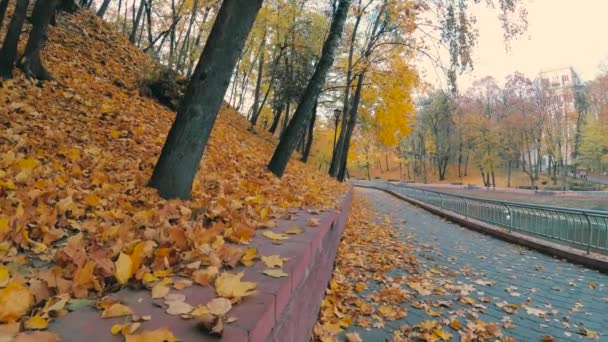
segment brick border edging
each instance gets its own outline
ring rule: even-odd
[[[336,210],[331,220],[323,220],[316,229],[322,230],[325,234],[315,239],[312,244],[312,254],[309,263],[303,272],[302,279],[292,293],[298,294],[291,297],[284,309],[279,313],[270,334],[266,337],[265,341],[310,341],[314,326],[318,320],[319,311],[332,273],[337,251],[347,220],[353,197],[353,187],[351,187],[342,200],[339,210]]]
[[[383,191],[395,197],[410,203],[467,228],[496,237],[505,241],[525,246],[546,254],[557,257],[600,271],[604,273],[608,273],[608,257],[597,253],[586,254],[586,252],[570,247],[554,243],[517,232],[510,232],[504,228],[458,214],[417,200],[397,193],[390,190],[372,186],[356,185],[356,187],[374,189]]]

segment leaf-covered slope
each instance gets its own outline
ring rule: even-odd
[[[237,242],[247,242],[254,229],[290,208],[303,206],[332,207],[346,188],[306,165],[294,160],[281,180],[265,170],[276,141],[265,133],[251,134],[246,120],[232,109],[223,108],[214,129],[195,182],[192,201],[164,201],[146,185],[175,114],[148,98],[139,95],[139,81],[152,66],[151,61],[105,23],[84,11],[76,14],[59,17],[57,26],[50,29],[49,42],[42,57],[56,81],[38,84],[26,79],[16,70],[14,80],[3,81],[0,89],[0,260],[29,265],[33,256],[58,267],[55,275],[66,281],[47,285],[49,292],[34,293],[36,301],[57,293],[70,293],[81,298],[94,290],[98,292],[114,279],[114,263],[120,252],[129,254],[134,265],[128,273],[139,279],[148,271],[183,271],[183,265],[201,259],[202,250],[209,254],[212,264],[232,255],[231,251],[218,252],[225,247],[218,236]],[[154,255],[132,249],[141,240],[156,245]],[[0,319],[6,321],[26,313],[17,312]],[[22,277],[11,271],[11,280],[18,280]],[[40,276],[32,271],[26,278]]]

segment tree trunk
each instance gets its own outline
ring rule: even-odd
[[[47,38],[48,32],[48,28],[58,2],[57,0],[50,0],[46,1],[37,1],[32,12],[32,29],[28,40],[26,46],[24,54],[20,61],[19,66],[27,76],[42,80],[51,80],[52,76],[47,71],[41,61],[40,54],[43,45]]]
[[[145,7],[145,12],[147,24],[147,28],[148,46],[153,45],[152,23],[152,5],[151,0],[145,2],[146,6]]]
[[[387,172],[390,171],[389,164],[388,155],[388,151],[385,151],[385,156],[386,168]]]
[[[3,22],[3,20],[5,16],[8,5],[9,0],[0,0],[0,28],[2,28]]]
[[[190,21],[186,32],[184,44],[182,46],[178,59],[177,69],[179,70],[183,68],[184,66],[186,55],[189,49],[186,43],[190,41],[190,37],[193,25],[195,21],[196,17],[196,11],[198,7],[198,0],[194,0],[192,8],[191,13]]]
[[[344,144],[340,157],[341,157],[339,168],[337,176],[338,181],[342,182],[345,178],[345,174],[346,170],[351,138],[356,124],[358,108],[361,96],[362,87],[364,76],[362,72],[358,76],[356,89],[355,91],[353,103],[350,110],[348,125],[346,129]]]
[[[468,173],[468,169],[469,157],[470,149],[467,148],[466,159],[465,157],[464,173],[464,177],[467,177]]]
[[[462,178],[461,168],[463,159],[462,143],[460,143],[459,146],[458,166],[458,177],[461,178]]]
[[[507,183],[507,187],[510,188],[511,186],[511,178],[512,162],[510,159],[508,162],[508,172]]]
[[[96,14],[98,17],[103,18],[109,6],[111,0],[104,0],[101,5],[97,13]]]
[[[339,169],[339,162],[341,159],[341,154],[344,143],[346,127],[346,116],[349,112],[350,96],[350,90],[352,83],[352,68],[353,60],[356,38],[361,19],[361,15],[357,15],[350,42],[348,59],[345,89],[343,99],[342,120],[342,126],[338,143],[334,143],[334,147],[332,151],[332,157],[329,172],[330,176],[336,177]],[[336,122],[336,124],[339,120],[339,117]]]
[[[22,28],[26,16],[29,0],[17,0],[14,12],[8,28],[0,53],[0,78],[12,78],[12,70],[17,58],[17,49]]]
[[[279,124],[283,109],[283,108],[282,104],[279,109],[277,109],[273,118],[273,121],[270,128],[269,127],[269,132],[272,134],[274,134]]]
[[[290,108],[291,104],[288,100],[286,107],[285,114],[283,118],[281,131],[279,136],[282,137],[286,130],[289,122],[289,120]]]
[[[265,52],[264,54],[263,48],[265,44],[265,39],[262,43],[260,54],[258,62],[259,62],[258,67],[258,72],[254,94],[254,101],[252,106],[252,110],[251,125],[255,127],[260,112],[259,108],[261,92],[263,74],[264,58]]]
[[[350,4],[350,0],[340,0],[331,25],[328,36],[324,44],[321,56],[315,69],[315,71],[302,95],[300,102],[286,131],[282,137],[276,149],[268,166],[269,170],[279,177],[283,175],[289,159],[295,148],[299,137],[305,129],[310,119],[313,107],[316,102],[324,84],[328,73],[333,63],[335,54],[339,44]]]
[[[316,119],[318,102],[316,102],[314,107],[313,112],[308,129],[308,136],[306,140],[306,144],[304,150],[301,160],[302,162],[306,163],[308,160],[310,153],[313,141],[314,134],[314,127]]]
[[[222,4],[198,64],[178,110],[176,118],[170,130],[159,159],[154,169],[149,185],[157,189],[163,198],[190,198],[192,184],[206,145],[228,86],[231,75],[263,0],[225,0]]]
[[[135,21],[134,21],[132,29],[129,37],[129,41],[133,44],[135,44],[137,33],[145,5],[145,0],[141,0],[140,3]]]

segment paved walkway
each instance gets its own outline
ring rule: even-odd
[[[457,283],[469,284],[474,287],[469,295],[479,303],[479,319],[488,322],[512,321],[513,328],[503,330],[504,335],[511,336],[518,341],[540,341],[544,335],[551,335],[558,341],[573,341],[590,340],[580,334],[599,335],[595,340],[608,341],[608,275],[544,255],[455,225],[381,191],[358,188],[357,193],[369,199],[378,214],[389,216],[400,237],[412,241],[418,250],[416,254],[426,270],[456,271],[452,280]],[[364,330],[359,327],[352,327],[348,330],[358,332],[365,341],[376,341],[391,340],[392,331],[406,324],[412,327],[425,320],[446,317],[464,307],[470,308],[469,304],[459,302],[453,294],[448,293],[442,296],[419,296],[414,300],[449,301],[455,304],[449,308],[441,308],[442,316],[438,318],[429,317],[424,310],[415,309],[407,302],[408,315],[404,319],[389,322],[381,329]],[[404,271],[394,270],[395,275],[408,274]],[[452,331],[455,341],[459,340],[458,332]],[[518,308],[511,310],[509,304],[517,304]]]

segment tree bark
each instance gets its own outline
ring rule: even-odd
[[[42,80],[51,80],[52,77],[45,68],[41,60],[40,53],[43,45],[47,39],[48,31],[48,27],[53,16],[59,0],[48,0],[46,1],[37,1],[32,12],[32,29],[28,40],[26,46],[24,54],[20,61],[19,66],[27,76]]]
[[[9,0],[0,0],[0,28],[2,28],[3,22],[3,20],[5,16],[8,5]]]
[[[163,198],[189,198],[191,194],[192,184],[206,145],[229,83],[231,75],[263,0],[224,0],[218,14],[191,80],[178,110],[176,118],[170,130],[148,186],[157,189]]]
[[[349,112],[350,94],[350,89],[352,82],[352,70],[354,51],[357,34],[361,19],[361,15],[358,15],[356,19],[351,37],[349,51],[347,68],[345,89],[343,98],[342,121],[342,126],[337,144],[334,143],[334,147],[332,151],[332,158],[329,172],[330,176],[335,177],[339,169],[339,164],[340,156],[345,137],[344,136],[346,129],[346,116]],[[362,4],[359,0],[359,6]]]
[[[364,76],[362,72],[358,76],[356,89],[355,91],[353,103],[350,109],[349,119],[348,124],[346,130],[344,145],[340,156],[341,158],[338,172],[337,177],[338,181],[342,182],[345,178],[348,156],[350,145],[351,138],[356,124],[358,108],[361,96],[362,87]],[[380,170],[381,168],[381,162],[380,164]]]
[[[291,104],[288,100],[286,107],[285,114],[283,118],[281,130],[279,136],[281,137],[284,135],[287,128],[287,126],[289,122],[289,117]]]
[[[145,0],[141,0],[140,3],[137,13],[136,19],[135,20],[129,37],[129,41],[133,44],[135,44],[137,33],[141,19],[145,5]]]
[[[101,5],[99,9],[96,14],[98,17],[103,18],[109,6],[111,0],[104,0]]]
[[[272,134],[274,134],[277,128],[280,121],[280,118],[283,110],[282,106],[278,109],[277,109],[273,118],[273,121],[270,128],[269,127],[269,132]]]
[[[303,94],[291,121],[290,122],[276,149],[268,166],[269,170],[279,177],[282,177],[290,157],[296,146],[299,138],[309,122],[313,107],[316,102],[324,84],[328,73],[333,63],[336,51],[340,42],[341,37],[350,4],[350,0],[340,0],[332,22],[328,36],[324,44],[321,56],[313,74]]]
[[[196,18],[196,11],[198,7],[198,0],[193,1],[192,11],[189,24],[186,33],[185,42],[182,46],[178,60],[177,70],[184,68],[183,67],[185,62],[186,54],[189,50],[189,44],[185,44],[190,41],[191,32]]]
[[[255,127],[260,112],[259,107],[261,93],[262,79],[263,75],[264,57],[264,53],[263,48],[265,44],[265,41],[263,41],[259,59],[258,72],[254,94],[254,100],[252,110],[251,125]]]
[[[22,28],[26,16],[29,0],[17,0],[16,6],[5,37],[0,54],[0,78],[12,78],[12,70],[17,58],[17,49]]]
[[[318,102],[314,105],[313,113],[308,130],[308,136],[306,140],[306,144],[303,153],[301,160],[302,162],[306,163],[308,160],[310,153],[313,141],[314,133],[314,128],[317,114],[317,110]]]

